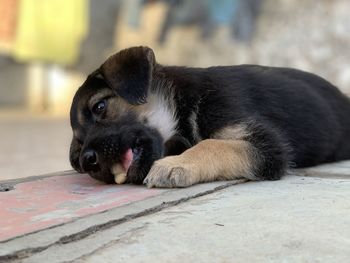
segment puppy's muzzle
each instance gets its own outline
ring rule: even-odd
[[[109,183],[114,183],[114,176],[117,171],[115,167],[119,167],[127,176],[126,182],[135,183],[141,183],[147,174],[154,161],[163,156],[163,141],[161,136],[156,130],[137,122],[126,121],[107,124],[100,124],[95,126],[89,132],[85,140],[79,156],[79,164],[83,172],[89,173],[94,178]]]

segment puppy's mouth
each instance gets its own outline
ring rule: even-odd
[[[139,147],[137,148],[128,148],[121,156],[120,160],[116,163],[111,166],[110,171],[114,178],[115,183],[120,184],[124,184],[127,180],[128,174],[132,167],[135,167],[141,156],[142,151],[143,149]]]

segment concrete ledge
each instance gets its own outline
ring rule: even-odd
[[[186,198],[181,201],[138,217],[133,217],[119,224],[111,224],[104,228],[98,228],[90,235],[58,242],[21,260],[22,263],[55,262],[128,262],[132,263],[141,262],[268,262],[347,262],[350,256],[349,203],[346,198],[350,195],[350,180],[316,178],[314,177],[288,176],[279,181],[251,182],[237,185],[192,198]],[[105,216],[112,220],[110,212],[106,212]]]
[[[197,185],[191,188],[177,189],[151,189],[141,186],[122,185],[122,186],[101,184],[88,176],[74,173],[67,173],[62,176],[51,176],[32,181],[27,181],[15,184],[15,190],[0,193],[0,205],[7,208],[0,220],[0,235],[3,239],[0,243],[0,260],[13,260],[27,257],[34,253],[42,251],[55,244],[68,243],[84,238],[96,232],[141,216],[149,214],[199,196],[204,195],[245,181],[247,180],[239,180],[227,182],[219,182]],[[32,204],[33,199],[37,202],[33,208]]]
[[[71,171],[24,179],[0,182],[0,186],[6,191],[0,192],[0,204],[3,209],[0,213],[0,261],[16,260],[25,258],[29,260],[35,255],[48,254],[54,248],[60,247],[68,249],[64,244],[77,243],[93,235],[145,216],[149,216],[166,208],[172,207],[186,201],[190,202],[194,199],[246,181],[241,180],[203,184],[183,189],[148,189],[143,186],[121,185],[106,185],[96,181],[86,175],[82,175]],[[318,177],[311,181],[302,178],[301,184],[297,176],[288,176],[287,182],[282,181],[273,183],[277,188],[296,183],[302,185],[313,184],[318,180],[320,187],[322,178],[335,179],[335,186],[343,181],[350,182],[350,161],[333,164],[329,164],[311,168],[292,171],[296,174],[309,177]],[[251,182],[247,184],[258,200],[259,194],[263,193],[267,183],[260,182],[256,183]],[[317,187],[313,191],[317,192]],[[235,187],[231,189],[239,189]]]
[[[64,223],[69,222],[88,215],[101,212],[133,202],[141,200],[151,196],[158,195],[165,191],[160,189],[149,189],[142,187],[127,185],[118,186],[114,185],[107,185],[93,179],[86,175],[78,174],[74,172],[67,172],[60,175],[51,175],[44,177],[34,178],[10,182],[7,182],[7,186],[14,189],[0,193],[0,206],[4,208],[1,213],[0,226],[0,241],[2,241]]]
[[[314,177],[324,178],[345,179],[349,179],[350,177],[350,161],[344,161],[340,162],[321,165],[304,169],[298,169],[296,172],[301,175],[305,176]]]

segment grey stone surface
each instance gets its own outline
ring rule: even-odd
[[[299,169],[297,172],[303,175],[308,176],[326,178],[337,178],[341,179],[343,178],[345,179],[350,178],[350,161],[346,160],[348,161],[343,161],[335,163],[325,164],[305,169]]]
[[[350,257],[350,200],[350,180],[293,176],[289,176],[280,181],[260,182],[252,182],[236,185],[220,191],[187,201],[176,206],[164,209],[156,213],[144,216],[104,230],[98,231],[92,235],[74,242],[57,244],[43,251],[23,260],[23,262],[60,262],[73,260],[77,262],[347,262]]]
[[[218,190],[245,181],[243,180],[223,182],[216,182],[205,184],[197,185],[190,188],[178,189],[170,189],[163,194],[145,199],[141,201],[135,202],[103,212],[88,216],[54,227],[47,228],[47,229],[22,236],[6,241],[0,243],[0,262],[15,259],[27,257],[38,252],[48,250],[56,244],[75,244],[76,241],[83,239],[95,233],[114,226],[119,225],[136,218],[154,213],[168,207],[173,206],[199,196],[207,194]]]

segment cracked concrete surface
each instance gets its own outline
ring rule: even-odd
[[[191,188],[163,190],[160,195],[151,197],[119,206],[87,216],[78,219],[74,219],[64,224],[54,226],[24,235],[0,242],[0,262],[25,258],[37,253],[44,251],[55,245],[72,243],[85,238],[99,231],[127,222],[136,218],[149,215],[165,208],[173,206],[200,196],[208,194],[244,181],[246,180],[237,180],[228,182],[217,182],[206,184],[197,185]],[[137,188],[135,185],[133,188]]]
[[[233,186],[194,198],[191,197],[176,205],[159,210],[97,231],[83,238],[54,244],[46,249],[22,259],[21,262],[346,262],[350,257],[350,200],[350,176],[348,172],[345,179],[292,176],[288,176],[279,181],[261,182],[250,182]],[[113,221],[118,211],[104,213],[103,216]],[[196,188],[187,188],[187,195]],[[89,217],[97,225],[97,218]]]

